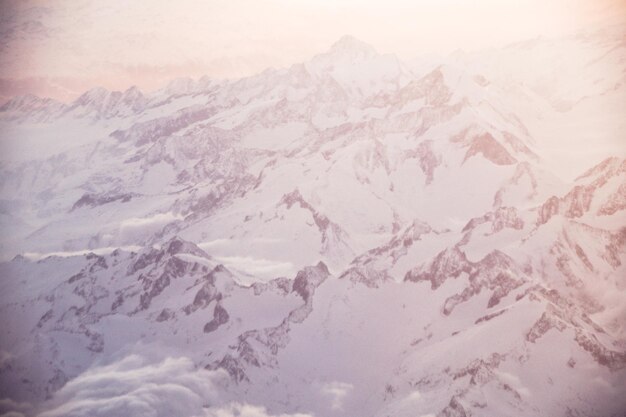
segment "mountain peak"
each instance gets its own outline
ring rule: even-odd
[[[191,242],[184,240],[177,236],[175,236],[165,243],[165,250],[168,254],[172,255],[181,254],[187,254],[199,256],[208,259],[209,257],[206,253],[195,244]]]
[[[349,54],[356,54],[369,56],[374,55],[378,52],[370,45],[350,35],[345,35],[333,44],[330,50],[330,53]]]

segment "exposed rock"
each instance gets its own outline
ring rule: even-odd
[[[206,334],[214,331],[218,329],[222,325],[228,322],[229,318],[228,312],[218,303],[215,307],[213,319],[204,326],[203,330]]]
[[[471,144],[465,156],[465,161],[474,155],[481,154],[487,159],[497,165],[510,165],[517,162],[502,145],[495,140],[491,134],[487,133],[476,137],[471,142]]]
[[[626,183],[622,183],[619,187],[617,192],[610,195],[606,202],[605,201],[598,211],[598,215],[612,215],[619,211],[622,211],[626,209]]]
[[[474,218],[463,228],[463,232],[469,231],[485,223],[491,223],[491,233],[497,233],[505,228],[509,228],[519,230],[523,229],[524,225],[523,220],[519,217],[518,210],[513,207],[498,207],[495,211],[487,213],[481,217]]]
[[[118,201],[124,203],[130,201],[135,195],[131,193],[126,193],[118,194],[114,193],[110,194],[94,194],[86,193],[78,200],[74,203],[70,211],[73,211],[79,208],[84,207],[95,207],[114,202]]]
[[[458,399],[457,396],[453,396],[448,404],[442,411],[437,414],[437,417],[471,417],[471,415],[465,408]]]
[[[514,278],[510,271],[516,268],[511,258],[497,250],[491,252],[478,262],[470,262],[456,245],[453,249],[447,249],[439,253],[431,263],[413,269],[406,274],[405,281],[430,281],[432,290],[438,289],[448,278],[457,278],[464,272],[467,276],[468,284],[460,293],[452,295],[445,300],[442,313],[449,316],[456,306],[467,301],[485,289],[491,290],[492,294],[488,302],[487,308],[491,308],[499,303],[501,299],[526,282],[522,273],[518,271],[520,278]]]
[[[568,326],[561,319],[558,315],[560,315],[554,309],[550,309],[542,314],[539,320],[536,321],[533,326],[526,334],[526,340],[532,343],[534,343],[551,329],[555,329],[559,331],[563,331]]]
[[[430,281],[432,290],[437,289],[448,277],[455,278],[459,277],[463,272],[470,274],[473,270],[471,265],[464,253],[457,246],[440,252],[431,263],[425,266],[413,269],[406,274],[404,280],[416,282],[423,281]]]

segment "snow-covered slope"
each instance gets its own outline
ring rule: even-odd
[[[247,415],[290,415],[341,416],[624,415],[626,382],[626,220],[626,160],[623,146],[604,149],[611,157],[579,167],[579,177],[568,183],[550,151],[558,143],[545,132],[584,117],[583,108],[625,99],[623,39],[609,32],[551,41],[540,40],[471,56],[457,55],[415,69],[348,36],[308,62],[234,81],[177,79],[157,92],[90,90],[69,105],[34,97],[15,98],[0,109],[2,147],[0,269],[0,380],[4,409],[28,415],[94,415],[94,404],[129,414],[129,392],[100,391],[99,378],[107,372],[129,372],[156,390],[168,357],[177,357],[188,375],[175,374],[194,401],[170,409],[172,415]],[[584,88],[575,94],[576,80],[565,76],[548,91],[539,78],[560,68],[557,64],[531,74],[496,62],[528,62],[560,49],[599,59],[584,67]],[[619,107],[604,107],[605,121],[618,120]],[[603,132],[625,132],[617,122]],[[598,57],[591,45],[610,51]],[[211,388],[194,383],[199,374]],[[78,384],[96,387],[81,393]]]

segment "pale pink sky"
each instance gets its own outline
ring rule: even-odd
[[[186,76],[195,78],[205,75],[220,78],[231,78],[254,74],[270,66],[281,67],[309,59],[313,55],[323,51],[343,35],[349,34],[371,44],[381,52],[395,53],[404,59],[432,53],[446,54],[458,49],[469,51],[499,46],[539,36],[558,37],[588,28],[626,22],[626,0],[267,0],[152,1],[32,0],[0,0],[0,37],[0,100],[27,92],[68,101],[94,85],[121,90],[135,84],[145,91],[158,88],[171,79]]]

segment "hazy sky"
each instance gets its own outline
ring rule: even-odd
[[[280,67],[305,60],[324,50],[344,34],[350,34],[371,44],[381,52],[395,53],[405,59],[430,53],[447,54],[457,49],[476,50],[541,36],[552,37],[564,35],[583,29],[625,22],[626,0],[284,0],[134,1],[122,0],[90,1],[86,0],[14,1],[1,0],[0,99],[27,92],[69,100],[84,90],[99,85],[114,89],[124,89],[134,84],[147,91],[161,86],[169,79],[184,76],[240,77],[258,72],[269,66]]]

